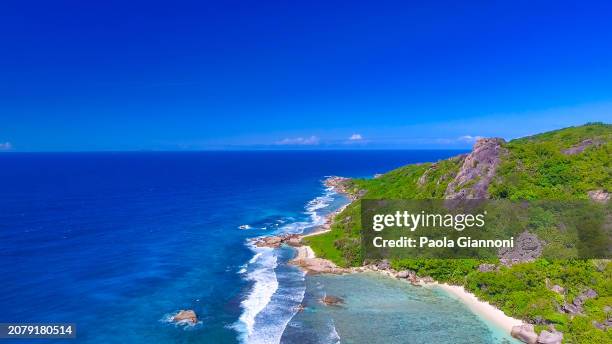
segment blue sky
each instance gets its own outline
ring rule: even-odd
[[[612,122],[612,7],[604,2],[514,1],[499,5],[489,1],[470,2],[437,2],[229,1],[117,2],[11,1],[0,12],[0,150],[25,151],[254,149],[468,148],[477,136],[513,138],[590,121]]]

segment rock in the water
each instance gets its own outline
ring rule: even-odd
[[[305,308],[303,304],[299,304],[293,308],[295,309],[294,310],[299,313],[300,312],[304,311]]]
[[[538,336],[534,329],[534,326],[531,324],[521,324],[523,325],[513,326],[511,331],[511,335],[515,338],[525,343],[530,344],[537,344]]]
[[[326,295],[321,300],[325,305],[330,306],[337,306],[343,304],[344,300],[342,298],[334,296]]]
[[[497,168],[500,163],[500,157],[503,151],[502,145],[505,140],[498,138],[484,138],[478,140],[474,146],[472,152],[466,156],[460,169],[454,179],[447,186],[445,193],[445,199],[489,199],[488,187],[495,174]]]
[[[546,330],[543,330],[538,337],[537,342],[539,344],[561,344],[563,339],[563,333],[552,329],[550,331]]]
[[[588,191],[588,195],[590,199],[596,202],[603,203],[607,203],[610,199],[610,193],[605,191],[601,189],[596,190]]]
[[[175,322],[179,323],[179,322],[183,323],[187,323],[196,324],[198,320],[197,319],[196,313],[192,310],[180,310],[179,313],[172,318],[172,321]]]

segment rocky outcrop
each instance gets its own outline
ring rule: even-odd
[[[384,259],[382,260],[376,264],[378,269],[381,270],[388,270],[390,268],[390,264],[388,260],[386,259]]]
[[[301,268],[310,274],[330,273],[335,274],[340,274],[350,272],[352,271],[349,269],[341,268],[336,265],[332,262],[328,260],[320,258],[301,258],[297,259],[292,259],[291,264],[295,265]]]
[[[592,289],[587,289],[577,296],[575,297],[573,302],[575,305],[579,305],[582,306],[586,300],[594,298],[598,297],[597,296],[597,292],[596,292]]]
[[[606,331],[611,328],[612,328],[612,320],[611,318],[607,318],[607,319],[601,322],[595,321],[592,322],[594,327],[595,327],[601,330]]]
[[[516,238],[514,247],[510,248],[500,248],[498,252],[498,256],[502,264],[506,266],[510,266],[517,263],[530,262],[541,256],[543,248],[543,243],[539,240],[537,236],[531,233],[525,231]]]
[[[254,239],[254,245],[257,247],[263,247],[276,248],[280,247],[284,243],[293,246],[301,246],[301,236],[298,234],[283,234],[285,235],[276,236],[262,237]]]
[[[593,146],[597,147],[603,144],[605,142],[604,141],[596,139],[590,139],[590,138],[582,141],[578,144],[567,149],[563,151],[563,154],[568,155],[573,155],[578,154],[582,152],[587,148],[591,146]]]
[[[342,298],[334,296],[329,295],[325,295],[321,300],[321,302],[325,304],[327,306],[338,306],[343,304],[344,302],[344,300]]]
[[[445,194],[445,199],[486,199],[489,197],[488,192],[488,187],[495,174],[496,170],[500,163],[500,157],[503,152],[502,144],[505,140],[498,138],[484,138],[477,141],[471,153],[466,156],[460,169],[453,181],[448,184]]]
[[[511,336],[525,343],[530,344],[537,344],[538,336],[534,329],[534,326],[531,324],[521,324],[523,325],[513,326],[511,332]]]
[[[575,297],[572,303],[565,303],[561,308],[562,311],[569,314],[574,315],[583,313],[584,309],[583,308],[584,303],[589,299],[596,298],[598,294],[592,289],[587,289]]]
[[[172,319],[173,322],[179,323],[196,324],[198,320],[196,314],[193,310],[180,310]]]
[[[532,344],[561,344],[563,339],[563,333],[558,331],[551,325],[548,330],[543,330],[539,335],[535,332],[534,325],[530,324],[521,324],[523,325],[513,326],[511,331],[511,335],[515,338],[525,343]]]
[[[540,344],[561,344],[563,339],[563,333],[555,330],[553,326],[548,330],[543,330],[540,334],[537,339],[537,343]]]
[[[366,190],[353,190],[350,181],[352,180],[349,178],[337,176],[330,176],[323,181],[325,186],[333,188],[336,192],[344,194],[352,201],[353,201],[364,196]]]
[[[489,272],[498,271],[499,269],[497,265],[493,264],[484,263],[479,265],[478,270],[480,272]]]
[[[610,199],[610,193],[609,193],[602,189],[600,189],[596,190],[588,191],[588,197],[595,202],[604,203],[608,202]]]
[[[551,286],[550,289],[552,291],[559,294],[563,294],[565,293],[565,289],[564,288],[560,286],[555,284],[556,285]]]

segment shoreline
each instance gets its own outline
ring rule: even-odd
[[[439,288],[458,299],[463,303],[474,313],[494,324],[511,335],[513,326],[520,326],[524,324],[523,321],[509,316],[499,309],[485,301],[480,300],[472,293],[466,290],[461,286],[450,285],[445,283],[432,282],[424,285],[427,287],[434,287]]]
[[[290,263],[299,267],[306,271],[306,273],[322,273],[343,274],[352,273],[375,272],[396,279],[403,279],[416,286],[420,286],[428,288],[439,288],[458,300],[468,307],[468,309],[478,316],[511,335],[513,327],[520,326],[525,324],[522,320],[511,317],[507,315],[501,310],[487,302],[478,299],[476,295],[468,291],[462,286],[452,285],[435,281],[428,277],[420,278],[415,275],[410,275],[406,276],[401,273],[390,268],[387,262],[385,267],[374,265],[346,268],[337,267],[333,262],[323,258],[318,258],[310,246],[301,244],[301,239],[305,237],[309,237],[322,234],[331,231],[331,224],[336,215],[343,211],[350,203],[349,203],[332,212],[326,216],[325,224],[307,234],[300,235],[300,246],[293,246],[297,253]],[[330,185],[339,193],[345,193],[334,185]],[[341,177],[331,177],[339,179]]]

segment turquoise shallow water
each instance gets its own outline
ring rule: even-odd
[[[439,343],[468,344],[517,343],[517,341],[473,313],[463,304],[440,289],[432,288],[414,287],[406,283],[375,274],[353,274],[341,276],[329,275],[309,276],[306,280],[307,287],[304,299],[305,310],[297,314],[288,325],[282,338],[282,343]],[[326,306],[318,301],[326,294],[344,298],[343,306]]]

